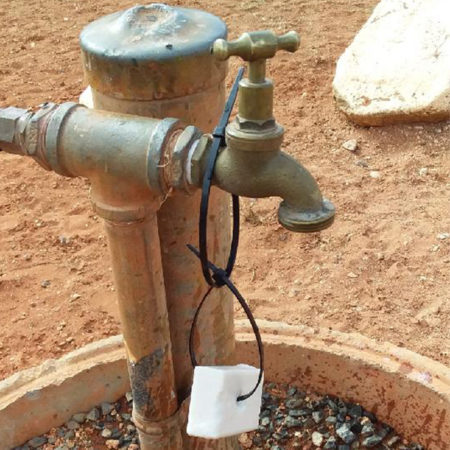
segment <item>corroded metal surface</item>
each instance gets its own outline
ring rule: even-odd
[[[133,391],[136,395],[134,407],[139,415],[147,420],[162,420],[174,414],[178,408],[175,386],[168,317],[160,255],[158,231],[155,214],[150,213],[146,219],[123,223],[106,220],[106,228],[108,236],[123,333],[129,361],[129,368]]]
[[[157,100],[175,98],[202,92],[218,85],[224,79],[226,68],[225,64],[210,57],[209,49],[214,40],[226,36],[226,26],[220,19],[206,12],[193,9],[175,8],[161,4],[151,4],[144,6],[138,6],[103,17],[86,26],[80,37],[85,71],[88,82],[94,90],[111,97],[132,100]]]

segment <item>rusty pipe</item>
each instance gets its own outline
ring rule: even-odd
[[[91,194],[95,210],[105,221],[108,236],[124,340],[128,358],[130,378],[134,397],[133,417],[139,431],[142,449],[162,449],[169,450],[182,448],[182,440],[167,307],[156,213],[169,187],[162,170],[172,146],[181,151],[178,141],[183,134],[184,127],[175,119],[160,120],[91,110],[72,103],[58,105],[46,105],[36,113],[15,109],[0,110],[0,147],[7,152],[31,156],[44,167],[66,176],[82,176],[91,180]]]

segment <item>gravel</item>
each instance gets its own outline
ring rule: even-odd
[[[389,426],[377,420],[376,416],[363,409],[361,405],[345,402],[338,398],[303,392],[295,387],[270,383],[265,386],[259,427],[256,431],[242,435],[239,439],[243,449],[278,450],[298,449],[303,450],[312,450],[316,449],[335,450],[373,449],[378,450],[426,450],[422,446],[405,440]],[[14,450],[105,450],[109,449],[126,450],[139,450],[137,431],[132,421],[131,411],[132,393],[127,393],[125,397],[114,403],[103,403],[90,411],[77,413],[64,426],[51,430],[46,435],[36,437]]]

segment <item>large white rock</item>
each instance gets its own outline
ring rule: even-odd
[[[382,0],[376,7],[371,16],[338,61],[333,86],[335,97],[339,108],[353,121],[362,125],[382,125],[399,122],[430,121],[442,120],[450,117],[450,0]]]

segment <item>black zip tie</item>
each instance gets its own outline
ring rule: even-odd
[[[264,354],[262,341],[258,327],[249,307],[245,300],[229,278],[232,272],[236,258],[239,240],[239,196],[232,194],[233,229],[232,240],[227,265],[225,270],[216,266],[208,260],[207,251],[207,227],[209,199],[215,164],[220,148],[226,145],[225,138],[225,130],[235,102],[240,82],[245,68],[241,67],[235,80],[218,125],[214,130],[212,143],[202,186],[202,194],[200,207],[199,230],[199,250],[188,243],[188,248],[200,259],[203,275],[209,287],[202,299],[194,315],[189,338],[189,349],[192,366],[196,368],[197,364],[194,347],[194,332],[200,311],[213,288],[220,288],[226,285],[237,299],[244,310],[250,322],[257,341],[259,354],[260,368],[258,379],[255,387],[248,394],[238,396],[237,401],[243,401],[252,396],[258,388],[262,380],[264,369]]]
[[[254,388],[248,393],[244,395],[240,395],[237,399],[237,401],[242,401],[247,399],[253,395],[258,388],[262,380],[264,369],[264,352],[262,340],[257,324],[251,311],[247,303],[238,290],[228,277],[226,271],[215,266],[215,265],[208,261],[208,267],[214,274],[214,278],[217,282],[219,280],[224,283],[220,286],[226,285],[240,303],[250,322],[257,341],[260,364],[260,369],[257,382]],[[199,314],[201,309],[210,293],[217,286],[210,286],[201,301],[195,313],[190,331],[189,342],[189,349],[191,361],[194,368],[198,365],[196,360],[194,346],[194,332]],[[198,257],[200,257],[199,251],[193,246],[188,244],[188,248]]]
[[[216,160],[221,146],[225,146],[225,130],[235,102],[240,82],[244,72],[244,67],[241,67],[234,82],[223,112],[218,124],[213,133],[213,140],[210,151],[202,186],[202,194],[200,207],[199,230],[199,240],[200,260],[204,277],[209,286],[219,287],[223,286],[223,282],[213,279],[208,267],[207,242],[207,227],[209,198]],[[230,251],[226,268],[227,275],[230,276],[235,262],[239,239],[239,197],[232,194],[233,230],[232,239]]]

